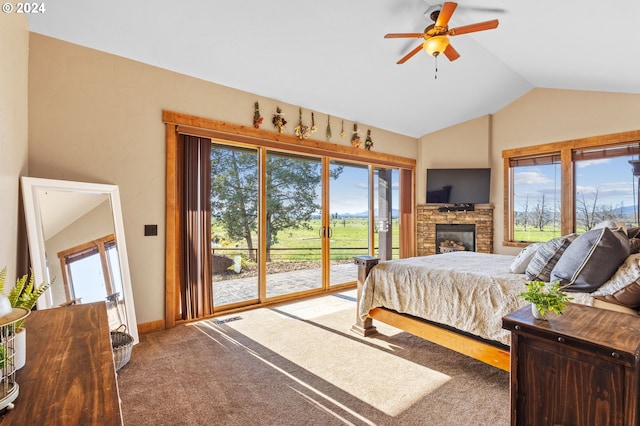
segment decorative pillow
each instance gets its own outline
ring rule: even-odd
[[[631,227],[633,228],[628,228],[627,231],[628,238],[640,238],[640,227]]]
[[[640,253],[640,238],[631,238],[629,239],[630,247],[630,254],[633,254]]]
[[[626,224],[623,222],[616,222],[608,220],[607,221],[599,222],[598,224],[594,225],[592,229],[600,229],[606,227],[612,229],[617,229],[621,228],[624,232],[625,234],[627,233]]]
[[[521,274],[525,273],[527,267],[538,249],[543,243],[532,243],[526,247],[521,250],[512,263],[509,268],[509,272],[516,274]]]
[[[627,258],[610,279],[591,295],[595,297],[594,298],[632,308],[640,307],[640,254],[632,254]]]
[[[629,255],[630,251],[629,241],[625,232],[620,228],[615,230],[605,227],[598,229],[593,229],[578,236],[565,251],[554,267],[550,275],[551,282],[560,281],[567,291],[572,291],[590,293],[596,290],[608,280]]]
[[[565,250],[576,238],[577,234],[569,234],[569,235],[554,238],[544,243],[539,247],[531,261],[527,267],[525,273],[528,279],[549,282],[551,272]]]

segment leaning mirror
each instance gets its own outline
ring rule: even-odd
[[[135,344],[139,342],[123,226],[118,186],[114,185],[67,181],[27,177],[22,177],[23,198],[31,262],[36,283],[47,281],[52,283],[50,289],[38,299],[37,309],[46,309],[77,303],[108,302],[109,324],[112,330],[125,323],[127,332],[133,336]]]

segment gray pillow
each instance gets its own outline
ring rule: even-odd
[[[569,234],[569,235],[554,238],[544,243],[536,250],[535,254],[526,269],[525,274],[529,280],[536,280],[548,282],[550,278],[550,274],[559,259],[567,248],[577,236],[576,234]]]
[[[562,255],[554,267],[550,275],[551,282],[560,281],[567,291],[585,292],[590,293],[596,290],[609,279],[616,272],[618,268],[630,254],[630,244],[625,232],[621,229],[613,230],[606,228],[593,229],[578,236]]]

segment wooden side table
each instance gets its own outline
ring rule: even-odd
[[[616,312],[570,303],[562,315],[550,315],[549,321],[535,320],[529,305],[503,317],[503,328],[512,331],[511,352],[511,424],[515,426],[532,425],[578,425],[582,426],[639,425],[639,394],[640,316]]]

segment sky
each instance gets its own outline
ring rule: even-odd
[[[615,207],[623,206],[632,209],[636,204],[636,200],[638,180],[632,176],[632,167],[628,162],[631,157],[627,156],[596,160],[592,160],[576,162],[575,172],[577,199],[583,195],[588,204],[592,204],[597,190],[597,204],[611,205]],[[515,202],[516,210],[520,210],[528,194],[530,206],[539,198],[541,193],[546,193],[545,198],[553,197],[554,187],[560,188],[560,165],[555,166],[539,167],[534,166],[521,168],[514,173],[514,180],[517,190]]]
[[[368,168],[344,166],[343,170],[337,180],[330,179],[330,214],[349,214],[361,213],[368,210]],[[398,199],[398,173],[395,169],[392,178],[392,198],[393,208],[397,209],[399,204]]]

